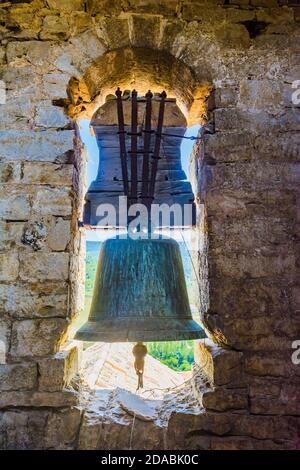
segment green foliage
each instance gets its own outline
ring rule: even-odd
[[[194,350],[193,341],[178,341],[176,342],[157,342],[147,343],[147,348],[150,355],[169,367],[174,370],[179,371],[185,371],[190,370],[194,361]]]

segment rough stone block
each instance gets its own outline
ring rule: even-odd
[[[132,45],[140,47],[152,47],[156,49],[160,31],[160,18],[155,16],[148,19],[141,15],[134,15],[132,18]]]
[[[24,222],[0,222],[0,251],[7,251],[11,249],[21,245],[21,238],[23,233],[24,227]]]
[[[243,357],[242,353],[232,350],[227,350],[222,348],[215,344],[209,339],[206,338],[195,342],[195,361],[207,376],[212,384],[219,386],[220,385],[231,385],[235,383],[240,383]]]
[[[33,205],[33,211],[39,215],[70,216],[72,212],[72,200],[70,190],[63,188],[43,188],[37,190],[35,199]]]
[[[295,189],[298,187],[300,180],[300,164],[296,163],[280,162],[276,163],[260,162],[256,160],[255,162],[231,163],[219,163],[216,165],[210,165],[203,169],[203,183],[208,190],[216,188],[221,189],[223,188],[251,190],[270,190],[278,188]],[[201,181],[200,186],[201,189]]]
[[[271,355],[273,356],[269,356],[265,355],[251,355],[245,359],[245,372],[251,375],[262,376],[284,377],[288,377],[291,373],[292,365],[289,357],[282,358],[278,358],[276,354]]]
[[[64,251],[69,243],[71,235],[70,226],[70,221],[62,218],[56,218],[48,232],[47,243],[50,249],[54,251]]]
[[[292,218],[296,218],[296,205],[295,192],[288,190],[280,189],[275,190],[261,191],[251,191],[239,189],[233,190],[225,189],[221,191],[217,190],[212,190],[207,193],[206,200],[208,216],[221,218],[230,217],[239,220],[245,217],[258,216],[265,217]]]
[[[34,111],[35,97],[29,98],[25,93],[24,96],[14,96],[16,95],[14,91],[6,90],[6,103],[1,105],[2,115],[0,125],[0,130],[9,130],[14,129],[23,130],[29,130],[34,116]]]
[[[0,391],[23,390],[30,390],[36,387],[37,383],[37,368],[36,364],[26,363],[28,364],[10,364],[0,365]]]
[[[117,16],[121,13],[122,9],[122,6],[119,0],[87,0],[87,11],[92,15],[98,14],[99,13],[103,15],[104,16],[110,16],[112,15]]]
[[[222,6],[203,5],[203,2],[197,2],[193,1],[191,2],[185,2],[182,6],[182,17],[184,20],[191,21],[191,19],[206,22],[219,19],[220,22],[226,20],[226,10],[220,7]]]
[[[7,60],[11,67],[17,64],[20,59],[26,58],[31,65],[36,66],[42,66],[48,68],[49,64],[59,49],[54,42],[30,41],[10,41],[7,45]],[[26,80],[26,75],[32,75],[35,84],[37,77],[34,77],[34,72],[28,67],[22,67],[21,70],[16,69],[17,78],[18,77]],[[29,86],[28,80],[29,76],[26,83],[23,84]]]
[[[230,277],[235,279],[248,278],[268,278],[273,277],[275,278],[279,276],[288,278],[292,278],[295,273],[295,257],[293,253],[265,253],[257,251],[248,252],[247,254],[241,253],[233,253],[229,254],[221,253],[217,250],[212,250],[209,255],[210,269],[210,275],[218,277]]]
[[[78,435],[81,421],[81,412],[79,408],[73,407],[68,410],[62,410],[51,414],[48,419],[45,437],[45,447],[49,449],[62,450],[69,449],[73,449],[76,444],[76,440]]]
[[[73,150],[74,146],[73,141],[74,135],[74,131],[68,130],[58,132],[54,131],[42,131],[38,132],[32,131],[0,131],[0,158],[8,160],[29,160],[54,162],[54,161],[68,152]]]
[[[72,0],[72,2],[69,1],[71,0],[47,0],[47,5],[48,3],[49,7],[55,10],[59,10],[63,11],[70,12],[78,10],[83,10],[84,8],[84,0]]]
[[[223,23],[215,32],[216,38],[219,43],[224,47],[229,48],[248,48],[250,44],[250,37],[247,28],[242,24],[237,24],[235,23],[231,24],[227,23]]]
[[[244,219],[242,224],[238,221],[222,219],[221,221],[214,218],[209,219],[209,244],[211,248],[221,248],[226,246],[226,251],[236,251],[248,249],[268,247],[271,249],[279,245],[285,246],[287,250],[291,247],[292,242],[295,231],[293,225],[293,221],[285,219],[275,218],[268,218],[264,219],[251,217],[248,219]]]
[[[6,364],[6,360],[8,349],[9,351],[10,343],[10,325],[8,321],[4,320],[0,321],[0,364]]]
[[[21,8],[23,7],[16,5],[11,7],[6,25],[12,29],[11,33],[12,37],[16,37],[22,40],[30,39],[34,39],[38,38],[38,34],[40,30],[42,21],[40,17],[36,15],[32,9]]]
[[[90,65],[94,61],[101,56],[106,52],[106,48],[104,45],[93,31],[86,31],[69,40],[73,46],[73,51],[76,47],[76,53],[80,61],[84,63],[85,66]],[[76,59],[74,56],[75,61],[75,65],[77,65]]]
[[[0,253],[0,281],[13,281],[17,279],[19,274],[19,263],[18,254],[15,252],[9,252],[7,253]]]
[[[274,123],[271,118],[266,111],[262,110],[256,113],[252,113],[247,110],[242,110],[238,108],[224,108],[222,109],[215,109],[214,114],[215,129],[217,132],[230,131],[239,131],[242,129],[248,129],[248,132],[255,134],[258,134],[267,130],[271,128]]]
[[[50,101],[46,101],[40,103],[36,108],[35,125],[39,127],[50,128],[63,128],[70,125],[70,120],[66,115],[62,108],[57,107],[53,106]]]
[[[52,40],[54,39],[63,40],[67,39],[70,35],[70,30],[68,20],[65,16],[59,16],[49,15],[44,18],[41,32],[39,37],[43,40]]]
[[[69,385],[73,377],[78,371],[78,350],[76,346],[71,348],[57,353],[52,357],[43,359],[38,363],[39,371],[39,390],[44,391],[60,391]]]
[[[19,409],[15,411],[12,410],[6,411],[0,414],[0,437],[1,449],[14,450],[18,450],[41,449],[45,448],[44,436],[49,412],[44,410],[21,410]]]
[[[65,335],[68,324],[66,320],[57,318],[53,319],[43,319],[16,321],[14,322],[12,332],[12,338],[11,355],[14,357],[19,357],[44,356],[56,353]]]
[[[218,108],[223,108],[232,107],[236,106],[239,96],[238,90],[234,87],[226,87],[222,88],[216,88],[214,97],[215,103],[215,107]]]
[[[276,315],[280,318],[282,310],[289,313],[290,309],[291,287],[285,283],[283,284],[279,278],[276,282],[272,279],[244,279],[236,280],[233,284],[231,279],[224,278],[220,279],[212,278],[210,281],[210,307],[212,312],[221,312],[225,319],[233,319],[237,317],[248,317],[253,315],[253,311],[258,315],[267,316]]]
[[[70,80],[70,75],[62,73],[51,73],[43,75],[43,96],[52,100],[55,99],[67,99],[67,90],[68,84]]]
[[[22,280],[31,282],[48,281],[62,281],[68,279],[69,269],[69,253],[48,253],[42,252],[32,253],[27,252],[20,255],[20,276]]]
[[[22,182],[29,184],[37,184],[42,185],[44,184],[56,186],[72,186],[73,169],[73,165],[69,164],[59,164],[43,162],[24,162],[22,169]]]
[[[110,47],[115,48],[126,46],[130,43],[128,19],[114,18],[103,18],[101,14],[96,20],[97,28],[97,32],[102,41]]]
[[[44,318],[59,317],[66,318],[68,311],[68,285],[60,280],[59,282],[44,283],[38,284],[38,283],[22,285],[20,284],[0,284],[0,312],[7,314],[14,318]]]
[[[246,109],[264,109],[268,107],[273,108],[282,108],[283,104],[283,91],[280,83],[274,81],[268,80],[243,80],[240,85],[240,91],[239,106],[243,107]]]
[[[218,411],[235,410],[248,408],[248,396],[246,390],[240,389],[227,389],[224,387],[220,387],[213,390],[209,390],[199,395],[204,408],[209,410]]]
[[[19,162],[0,162],[0,183],[16,183],[20,181],[21,175],[21,163]]]
[[[45,407],[57,408],[64,407],[75,406],[78,402],[78,398],[75,392],[70,390],[71,391],[66,390],[62,392],[41,392],[21,391],[1,392],[0,397],[0,408],[30,407],[36,407],[34,408]]]
[[[250,387],[250,409],[252,414],[275,415],[289,415],[300,416],[300,404],[299,400],[300,394],[299,382],[286,382],[271,380],[262,379],[251,382]]]
[[[6,220],[15,220],[19,221],[28,219],[30,215],[30,201],[29,194],[24,194],[19,190],[9,189],[4,186],[0,188],[1,193],[0,208],[0,212],[1,216]]]
[[[257,21],[264,22],[268,24],[284,24],[293,23],[294,21],[294,12],[292,8],[282,7],[281,8],[263,9],[258,9],[256,13],[256,17]]]

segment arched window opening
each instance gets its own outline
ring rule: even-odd
[[[167,181],[176,196],[180,193],[177,188],[184,184],[184,201],[193,201],[194,197],[188,176],[190,171],[189,166],[190,157],[201,125],[194,125],[188,129],[184,117],[173,98],[167,110],[161,145],[161,156],[158,179],[162,186]],[[117,130],[114,134],[107,134],[107,124],[112,124],[112,107],[108,104],[112,97],[108,97],[106,104],[98,109],[94,116],[100,117],[104,132],[104,144],[97,145],[97,140],[92,128],[91,123],[88,119],[82,119],[79,123],[80,137],[88,153],[87,176],[87,198],[99,180],[110,181],[113,187],[121,182],[122,176],[119,172],[119,154]],[[145,380],[150,387],[157,386],[167,388],[175,384],[179,385],[189,378],[194,360],[194,345],[192,340],[147,343],[148,353]],[[89,365],[93,364],[94,373],[97,377],[94,387],[120,386],[133,391],[136,385],[136,379],[132,363],[132,345],[121,343],[111,345],[104,343],[96,343],[84,342],[85,360]],[[125,228],[115,227],[91,229],[85,226],[86,248],[85,301],[84,308],[72,325],[72,335],[87,321],[90,310],[97,266],[100,249],[104,241],[121,233],[125,233]],[[186,227],[177,227],[174,223],[167,235],[176,240],[179,245],[191,309],[195,318],[199,320],[197,313],[199,307],[198,296],[199,288],[198,284],[197,267],[195,263],[197,247],[197,231],[190,226]],[[119,374],[112,373],[119,368],[123,372]],[[100,373],[95,372],[101,363]]]

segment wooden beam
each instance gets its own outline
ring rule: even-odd
[[[158,161],[160,158],[160,153],[161,137],[163,124],[165,105],[165,100],[167,96],[164,90],[161,94],[161,99],[160,103],[158,120],[156,134],[153,158],[149,191],[149,195],[152,201],[155,193],[155,187],[156,177],[158,166]]]
[[[137,91],[133,89],[131,96],[132,97],[131,102],[132,106],[131,119],[131,194],[132,202],[137,202],[137,189],[138,182],[137,184],[138,179],[137,170],[137,122],[138,118],[137,99]]]
[[[148,193],[149,185],[149,155],[151,139],[151,125],[152,103],[152,99],[153,95],[150,89],[146,95],[146,114],[145,118],[144,141],[144,153],[142,171],[142,197],[143,203],[148,206],[149,201],[150,200],[146,198],[150,195]]]
[[[119,137],[120,151],[121,164],[124,192],[125,196],[129,195],[128,175],[127,164],[127,157],[125,139],[125,134],[124,117],[123,110],[122,93],[119,87],[116,92],[117,100],[117,107],[118,121],[119,129],[118,133]]]

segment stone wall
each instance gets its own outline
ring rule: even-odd
[[[193,169],[197,200],[204,208],[201,229],[202,242],[198,258],[203,288],[201,294],[203,323],[214,343],[198,344],[197,358],[206,379],[194,384],[195,393],[204,409],[198,414],[172,413],[169,423],[166,444],[170,448],[250,449],[255,448],[299,448],[300,409],[299,404],[300,365],[292,364],[292,341],[300,339],[299,302],[299,209],[299,111],[292,103],[293,81],[300,80],[300,12],[296,0],[210,0],[186,1],[27,0],[0,3],[0,77],[6,89],[6,104],[1,104],[0,133],[1,224],[0,239],[0,337],[2,348],[0,371],[0,448],[75,448],[77,444],[84,405],[78,406],[78,393],[68,386],[77,369],[78,352],[68,341],[68,327],[80,305],[83,280],[82,248],[77,223],[82,204],[84,155],[78,138],[76,121],[94,102],[101,90],[93,88],[93,65],[112,49],[137,47],[166,52],[186,65],[197,85],[214,88],[209,100],[203,139],[194,152]],[[190,94],[188,81],[186,105],[201,110],[202,119],[206,93]]]

